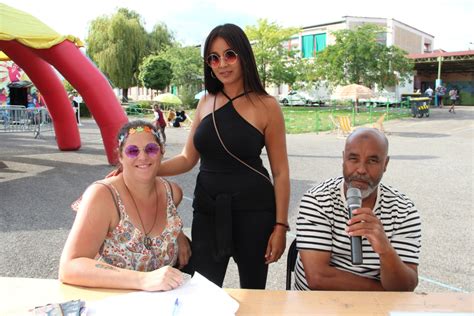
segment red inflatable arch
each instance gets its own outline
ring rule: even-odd
[[[43,96],[53,121],[58,146],[59,150],[78,150],[81,145],[80,137],[73,109],[68,99],[67,94],[61,82],[51,66],[55,67],[81,95],[98,125],[101,132],[109,164],[116,164],[118,160],[115,150],[117,144],[115,138],[119,129],[128,119],[106,78],[84,54],[77,47],[82,45],[78,39],[70,36],[66,38],[61,36],[50,29],[32,16],[2,4],[0,4],[2,22],[0,32],[0,50],[24,70]],[[12,23],[18,26],[25,17],[29,20],[28,26],[32,26],[31,19],[42,24],[49,33],[45,35],[44,30],[39,31],[46,43],[38,41],[38,36],[34,37],[39,28],[33,27],[31,36],[18,36],[19,31],[12,27]],[[7,10],[9,14],[5,14]]]

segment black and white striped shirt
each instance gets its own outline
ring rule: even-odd
[[[346,223],[349,218],[343,186],[344,182],[343,177],[329,179],[308,190],[302,198],[296,224],[297,228],[297,250],[314,250],[331,252],[330,266],[365,277],[380,280],[380,262],[378,254],[374,252],[370,244],[366,238],[362,238],[363,256],[363,265],[351,265],[350,238],[345,231]],[[419,214],[412,201],[403,194],[392,188],[379,183],[376,202],[374,206],[374,213],[382,222],[386,235],[403,262],[415,264],[419,264],[419,256],[421,244],[421,226]],[[307,283],[302,262],[298,254],[295,270],[295,290],[310,290]]]

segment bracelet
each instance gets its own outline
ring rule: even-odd
[[[281,226],[285,227],[287,231],[290,231],[290,226],[287,224],[279,222],[277,222],[276,221],[275,226]]]

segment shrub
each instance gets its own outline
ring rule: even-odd
[[[85,103],[81,102],[79,106],[80,106],[80,117],[84,117],[88,118],[92,117],[92,116],[88,108]]]

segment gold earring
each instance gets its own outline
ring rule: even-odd
[[[212,78],[216,79],[216,77],[212,70],[211,70],[210,74]]]

